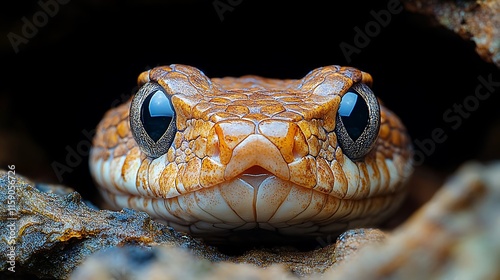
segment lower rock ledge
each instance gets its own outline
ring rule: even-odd
[[[62,279],[145,279],[155,278],[182,279],[276,279],[322,278],[328,279],[500,279],[500,269],[497,265],[500,261],[500,218],[500,163],[485,165],[477,163],[468,163],[452,176],[439,192],[407,221],[386,236],[378,229],[358,229],[349,231],[340,236],[335,243],[306,252],[288,248],[256,249],[237,256],[229,256],[197,239],[174,231],[170,228],[152,220],[145,213],[127,209],[121,211],[95,210],[84,203],[78,193],[74,192],[64,195],[40,192],[32,183],[21,177],[5,172],[0,173],[0,200],[5,202],[0,206],[0,236],[4,242],[0,242],[0,249],[5,253],[0,255],[1,277],[35,276],[39,278]]]

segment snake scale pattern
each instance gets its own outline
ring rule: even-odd
[[[396,211],[407,193],[406,181],[412,172],[412,148],[410,139],[402,122],[375,97],[371,89],[372,78],[369,74],[351,67],[329,66],[316,68],[300,79],[275,79],[249,75],[240,77],[209,78],[197,68],[180,64],[153,68],[140,74],[138,80],[139,90],[129,101],[108,111],[98,125],[90,157],[91,174],[107,202],[117,209],[127,207],[145,211],[155,218],[181,231],[197,236],[224,236],[239,231],[258,229],[293,236],[312,236],[336,233],[355,227],[375,225]]]

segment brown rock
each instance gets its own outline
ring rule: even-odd
[[[392,233],[383,244],[368,246],[357,252],[356,257],[333,270],[326,273],[325,278],[336,276],[340,279],[500,279],[500,238],[500,215],[500,161],[487,166],[476,163],[470,163],[462,167],[443,187],[432,199],[406,222]]]
[[[493,63],[500,68],[500,2],[496,0],[478,1],[450,1],[428,0],[411,1],[405,0],[404,3],[406,9],[412,12],[424,14],[429,16],[440,24],[451,30],[459,35],[464,39],[473,41],[476,45],[476,52],[480,55],[482,59],[488,62]]]

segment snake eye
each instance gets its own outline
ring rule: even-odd
[[[344,95],[341,100],[337,116],[337,124],[335,130],[340,145],[343,151],[350,159],[355,160],[360,159],[370,151],[375,143],[378,133],[380,125],[380,108],[377,100],[370,88],[364,84],[359,83],[352,86]]]
[[[175,122],[175,112],[171,103],[170,97],[160,85],[151,83],[147,83],[141,87],[133,99],[130,108],[130,123],[133,136],[143,152],[149,156],[156,158],[167,152],[173,140],[176,131]]]
[[[156,92],[152,93],[146,97],[141,107],[141,121],[144,128],[153,141],[158,141],[167,129],[174,115],[174,113],[169,100],[163,91],[157,90]]]

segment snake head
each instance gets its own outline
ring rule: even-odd
[[[98,127],[91,158],[91,170],[104,195],[113,205],[142,209],[180,230],[199,235],[224,234],[247,229],[260,228],[291,235],[327,234],[359,225],[371,225],[385,218],[401,204],[405,193],[404,183],[411,172],[411,145],[405,129],[400,120],[379,102],[370,88],[372,82],[371,75],[351,67],[329,66],[315,69],[300,79],[281,80],[250,75],[239,77],[209,78],[198,69],[184,65],[171,65],[153,68],[139,75],[138,81],[140,88],[130,102],[109,112]]]

